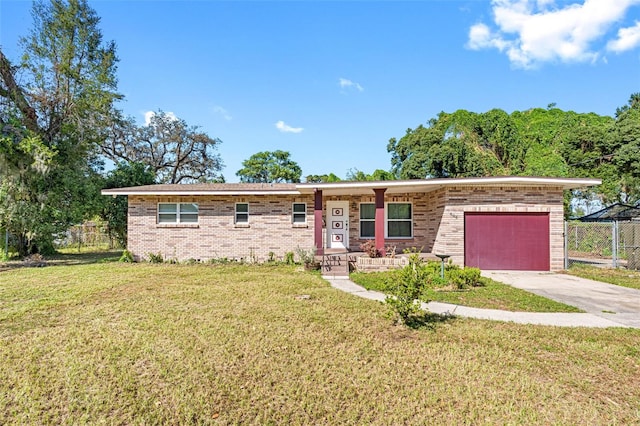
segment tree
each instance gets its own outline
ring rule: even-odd
[[[377,169],[371,174],[367,174],[357,169],[350,169],[346,176],[346,180],[351,181],[380,181],[395,180],[395,177],[393,173],[381,169]]]
[[[207,182],[225,180],[220,173],[224,163],[216,152],[221,140],[210,137],[196,126],[188,126],[185,121],[160,110],[152,115],[148,125],[140,127],[136,125],[133,118],[125,118],[119,117],[110,128],[109,134],[105,142],[102,146],[102,153],[111,161],[139,162],[148,166],[155,175],[158,183],[168,183]]]
[[[51,2],[35,1],[32,11],[34,26],[30,34],[20,41],[25,50],[17,67],[0,51],[0,123],[4,166],[0,171],[0,190],[4,206],[0,220],[22,242],[20,248],[21,254],[51,246],[55,233],[66,229],[69,224],[81,220],[95,204],[86,200],[93,200],[97,191],[94,185],[99,165],[96,155],[96,149],[102,135],[103,124],[109,120],[114,110],[114,102],[122,97],[116,91],[117,83],[115,75],[117,59],[114,42],[104,43],[98,26],[100,19],[85,0],[52,0]],[[23,162],[30,158],[46,168],[25,167]]]
[[[105,180],[104,187],[106,189],[128,187],[133,186],[153,184],[155,181],[155,176],[148,166],[141,163],[135,163],[119,162],[113,170],[109,172]],[[108,222],[108,231],[111,238],[115,238],[121,247],[126,247],[127,239],[127,220],[128,204],[126,196],[119,196],[112,198],[105,198],[101,214],[102,218]]]
[[[619,177],[618,180],[619,184],[618,201],[634,204],[640,202],[640,93],[631,94],[628,104],[618,109],[615,124],[611,127],[610,138],[610,154]]]
[[[387,149],[392,155],[392,173],[402,179],[411,179],[431,177],[441,178],[446,177],[473,177],[506,174],[506,169],[513,159],[503,154],[505,150],[502,143],[511,144],[513,130],[509,126],[502,126],[495,122],[499,119],[504,119],[504,115],[498,110],[491,111],[485,116],[463,110],[459,110],[451,114],[441,112],[438,117],[429,121],[426,127],[421,125],[414,130],[410,128],[400,140],[390,139]],[[504,141],[495,135],[496,132],[502,132],[510,138]]]
[[[256,153],[242,163],[243,167],[235,174],[240,177],[241,182],[250,183],[270,183],[291,182],[289,183],[299,182],[302,174],[301,169],[297,163],[290,159],[290,153],[278,150],[272,152],[266,151]]]
[[[313,183],[334,182],[338,182],[342,180],[339,177],[333,173],[328,173],[330,174],[316,175],[307,175],[305,178],[305,182],[308,183]]]

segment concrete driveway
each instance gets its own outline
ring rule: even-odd
[[[482,275],[495,280],[562,303],[577,307],[587,312],[620,324],[633,327],[640,327],[640,290],[632,289],[577,277],[569,275],[546,272],[512,271],[483,271]]]

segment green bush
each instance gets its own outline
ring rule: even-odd
[[[293,265],[295,262],[294,257],[294,253],[292,252],[286,252],[285,255],[284,260],[285,264],[289,265]]]
[[[447,270],[446,275],[446,279],[454,288],[461,289],[466,289],[471,287],[475,287],[482,286],[481,277],[480,269],[468,267],[469,268],[461,269],[456,266],[455,268],[451,268]]]
[[[132,253],[128,250],[124,250],[120,258],[119,257],[119,262],[129,263],[133,263],[134,262],[134,258]]]
[[[163,263],[164,261],[164,259],[161,253],[153,254],[155,253],[150,253],[148,254],[149,262],[152,263]]]
[[[423,295],[425,287],[433,282],[433,276],[428,267],[420,257],[420,253],[413,253],[409,255],[409,264],[400,270],[394,277],[394,282],[389,282],[386,286],[392,289],[393,296],[389,296],[384,300],[390,307],[392,316],[396,322],[406,325],[410,322],[412,317],[420,311],[420,299]]]

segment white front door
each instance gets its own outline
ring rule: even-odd
[[[327,211],[326,215],[327,219],[326,227],[327,233],[326,239],[327,243],[327,248],[336,249],[347,249],[349,246],[349,201],[327,201]]]

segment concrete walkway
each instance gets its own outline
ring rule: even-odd
[[[579,306],[573,302],[557,299],[554,292],[550,291],[549,287],[555,285],[561,288],[566,284],[562,279],[556,280],[549,277],[571,277],[566,282],[575,284],[574,277],[551,273],[491,272],[486,274],[483,270],[483,275],[510,285],[514,282],[521,284],[513,286],[586,310],[588,313],[547,313],[515,312],[491,309],[474,308],[439,302],[422,303],[422,308],[433,313],[455,315],[455,316],[528,324],[569,327],[589,327],[602,328],[613,327],[640,328],[640,291],[586,280],[596,284],[594,288],[603,289],[599,284],[603,284],[613,300],[617,288],[626,289],[622,292],[629,295],[625,290],[633,290],[636,293],[631,293],[635,299],[630,307],[634,307],[633,303],[638,303],[638,309],[630,312],[610,313],[594,308],[585,309],[586,301],[584,306]],[[331,286],[356,296],[372,300],[385,301],[386,295],[380,292],[367,290],[348,279],[336,279],[332,277],[325,277]],[[547,284],[539,286],[546,288],[547,294],[538,293],[539,289],[532,283],[537,280]],[[583,285],[574,290],[579,298],[586,291]],[[520,278],[520,273],[525,275]],[[607,287],[617,287],[612,289]]]

